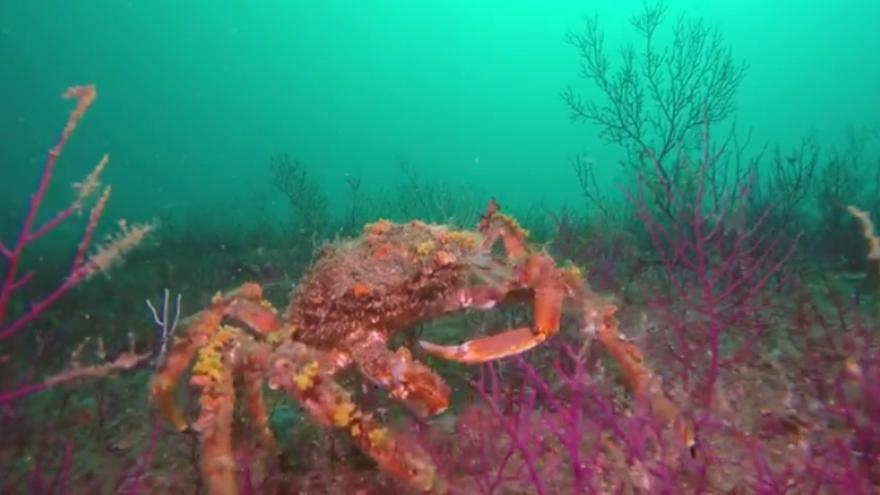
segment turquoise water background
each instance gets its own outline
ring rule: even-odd
[[[570,1],[277,1],[269,2],[87,1],[15,1],[0,2],[0,58],[3,68],[0,121],[3,204],[20,205],[33,185],[45,152],[57,134],[70,105],[57,97],[70,84],[96,83],[100,97],[66,150],[56,189],[81,178],[105,151],[112,157],[105,179],[114,186],[111,217],[149,218],[171,210],[204,209],[234,201],[243,211],[253,207],[247,199],[265,195],[283,212],[285,198],[271,189],[268,156],[283,151],[303,161],[328,195],[334,212],[345,207],[345,173],[361,176],[365,190],[376,193],[402,181],[396,163],[403,156],[430,178],[477,185],[515,207],[543,200],[551,206],[579,200],[569,159],[584,150],[593,156],[604,184],[613,185],[618,172],[616,147],[603,143],[592,126],[571,122],[559,94],[570,84],[586,97],[595,89],[578,77],[579,61],[575,50],[564,42],[565,32],[582,28],[584,16],[598,14],[612,56],[618,45],[633,39],[628,19],[642,4],[631,0]],[[812,133],[826,146],[841,141],[847,126],[877,126],[880,121],[880,1],[698,1],[670,1],[670,17],[686,13],[720,29],[736,57],[750,66],[738,96],[737,125],[753,132],[753,145],[793,145]]]

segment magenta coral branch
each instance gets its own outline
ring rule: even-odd
[[[12,286],[13,290],[15,290],[25,285],[33,278],[34,272],[30,271],[16,281],[14,281]]]
[[[60,212],[54,217],[28,235],[25,242],[29,243],[35,241],[44,235],[53,230],[59,225],[73,214],[77,209],[77,205],[73,204]]]
[[[15,390],[7,392],[0,392],[0,405],[2,405],[13,402],[19,399],[35,393],[43,391],[47,388],[46,382],[38,382],[23,386]]]
[[[497,394],[500,389],[497,373],[491,363],[484,366],[483,371],[488,372],[491,389],[488,392],[482,388],[484,379],[482,379],[477,391],[497,420],[499,424],[513,444],[515,448],[519,453],[528,473],[528,477],[536,493],[541,494],[546,493],[541,477],[536,466],[535,456],[523,441],[518,428],[511,424],[510,419],[506,417],[498,407],[497,399],[493,398],[491,395]]]
[[[0,289],[0,340],[8,338],[25,325],[21,320],[31,321],[42,311],[70,287],[68,282],[75,277],[70,277],[57,289],[29,312],[8,326],[6,326],[9,303],[13,294],[29,277],[18,279],[18,272],[21,259],[27,245],[56,226],[71,214],[74,209],[65,210],[46,224],[35,230],[34,227],[39,209],[45,198],[58,159],[69,137],[84,114],[94,100],[96,93],[94,85],[71,87],[64,94],[64,98],[75,98],[77,103],[55,145],[49,150],[36,192],[31,197],[29,207],[16,243],[12,248],[3,247],[3,253],[7,259],[6,268],[2,285]]]
[[[15,390],[0,393],[0,406],[10,403],[27,396],[60,385],[90,379],[100,378],[112,375],[119,372],[131,370],[148,360],[151,356],[150,352],[138,354],[131,350],[121,354],[113,361],[91,366],[76,366],[70,369],[46,378],[39,382],[22,386]]]
[[[34,231],[34,226],[38,212],[50,184],[57,161],[70,135],[96,96],[95,87],[90,85],[70,88],[63,95],[67,98],[76,98],[77,102],[58,140],[48,153],[37,190],[31,197],[30,206],[24,220],[17,242],[11,249],[4,246],[3,253],[8,259],[3,283],[0,289],[0,340],[8,338],[34,319],[79,280],[81,276],[77,276],[77,266],[58,288],[40,302],[34,305],[30,311],[7,326],[7,310],[12,294],[30,279],[30,274],[17,278],[20,262],[26,246],[58,225],[72,214],[76,207],[74,204]],[[94,227],[91,221],[86,235],[90,236]]]
[[[109,194],[109,186],[91,211],[89,221],[79,244],[69,273],[65,280],[53,291],[37,303],[32,304],[30,310],[5,327],[0,327],[0,341],[8,338],[26,326],[37,318],[68,291],[90,275],[92,268],[85,262],[85,256],[98,223],[103,213]],[[23,285],[31,278],[34,273],[30,272],[17,281],[9,282],[10,294],[16,289]],[[0,313],[0,323],[2,323],[2,313]]]
[[[35,320],[44,312],[62,297],[65,293],[76,285],[82,280],[82,276],[75,273],[69,276],[66,280],[47,296],[38,302],[31,305],[30,310],[8,325],[0,329],[0,340],[7,339]]]

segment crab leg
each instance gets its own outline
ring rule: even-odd
[[[370,333],[366,339],[352,343],[348,346],[352,351],[352,358],[359,368],[362,374],[374,383],[388,389],[391,396],[405,404],[411,411],[420,417],[425,417],[443,412],[449,405],[450,389],[443,379],[422,363],[415,361],[407,348],[401,347],[395,353],[388,349],[386,340],[378,333]]]
[[[261,371],[255,370],[245,370],[243,374],[244,384],[244,395],[249,417],[254,422],[251,426],[252,430],[256,433],[258,445],[265,451],[274,454],[279,452],[274,436],[270,427],[269,415],[266,409],[263,390],[263,379]]]
[[[182,338],[175,341],[165,361],[151,381],[151,391],[152,401],[166,421],[178,432],[185,431],[188,427],[188,423],[174,401],[174,394],[178,381],[189,366],[197,350],[207,344],[218,328],[223,317],[223,312],[225,308],[218,304],[195,315],[192,323],[186,334]]]
[[[262,300],[262,289],[256,284],[244,284],[239,288],[225,296],[218,293],[212,300],[210,307],[194,315],[191,323],[185,334],[174,342],[165,360],[151,382],[151,397],[162,415],[178,432],[188,429],[188,423],[174,402],[174,393],[177,384],[199,349],[207,344],[219,328],[222,321],[226,316],[237,319],[260,331],[270,331],[279,325],[271,318],[272,312],[258,303]]]
[[[501,239],[509,259],[515,260],[529,253],[524,243],[529,234],[511,217],[500,212],[500,206],[493,198],[489,203],[487,209],[480,222],[478,229],[485,237],[483,248],[490,250],[497,240]]]
[[[660,380],[646,364],[639,348],[619,333],[617,319],[615,315],[617,308],[610,304],[602,312],[594,311],[597,322],[595,326],[597,338],[610,354],[619,364],[627,387],[636,398],[648,406],[650,411],[667,424],[673,427],[686,448],[693,450],[696,443],[694,428],[682,415],[680,410],[664,392]]]
[[[447,489],[444,481],[437,473],[432,459],[418,444],[390,431],[354,403],[350,393],[332,379],[338,368],[334,357],[296,342],[290,342],[277,349],[269,370],[271,387],[280,387],[297,400],[315,420],[326,426],[342,429],[362,451],[374,459],[381,468],[423,493],[446,493]]]
[[[230,349],[238,345],[235,329],[224,327],[213,335],[207,344],[199,350],[199,357],[193,369],[192,384],[201,389],[199,398],[200,414],[193,428],[199,435],[201,446],[200,469],[210,494],[215,495],[235,495],[237,491],[236,463],[233,455],[231,430],[235,403],[235,391],[233,377],[234,366],[230,357]]]
[[[256,341],[248,334],[235,327],[223,325],[210,339],[207,344],[198,350],[198,357],[193,367],[191,383],[200,389],[199,399],[200,413],[192,428],[199,436],[201,447],[200,470],[210,495],[236,495],[238,491],[237,475],[238,467],[233,453],[232,428],[236,397],[233,377],[237,374],[242,374],[245,381],[245,398],[248,411],[253,419],[259,446],[266,452],[273,455],[278,453],[274,438],[269,428],[262,390],[262,372],[272,349],[265,343]],[[263,467],[258,463],[254,463],[250,469]]]

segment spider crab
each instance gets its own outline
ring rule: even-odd
[[[677,416],[676,408],[657,388],[652,373],[644,366],[637,348],[618,335],[614,306],[592,296],[576,268],[560,268],[550,256],[527,245],[527,234],[512,217],[502,214],[493,199],[475,232],[415,221],[401,225],[383,220],[365,226],[363,236],[326,246],[292,294],[287,308],[280,317],[255,283],[247,283],[227,294],[217,293],[208,307],[190,318],[188,330],[176,340],[151,384],[152,398],[163,417],[178,431],[196,431],[201,439],[201,473],[212,495],[238,493],[238,487],[231,435],[235,400],[234,375],[242,375],[244,400],[258,447],[278,453],[264,404],[263,382],[295,399],[320,424],[345,430],[353,442],[384,470],[420,492],[442,493],[448,489],[427,453],[416,444],[386,429],[372,414],[356,405],[349,393],[333,377],[353,365],[369,381],[381,387],[421,418],[446,410],[451,390],[441,377],[413,357],[406,347],[391,351],[386,343],[393,333],[427,320],[471,308],[487,310],[503,303],[531,302],[534,324],[451,346],[419,342],[429,354],[464,363],[480,363],[524,352],[553,336],[559,329],[564,303],[573,301],[583,328],[592,331],[620,364],[631,390],[650,399],[656,411],[672,422]],[[173,401],[175,386],[195,358],[190,382],[200,389],[200,417],[191,426]],[[506,254],[496,254],[492,249],[500,239]]]

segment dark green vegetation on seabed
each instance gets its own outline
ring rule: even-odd
[[[0,6],[0,110],[0,267],[0,493],[410,493],[419,484],[375,461],[382,446],[429,454],[438,490],[460,493],[872,493],[880,487],[880,242],[872,222],[880,222],[879,2],[674,0],[666,4],[603,0],[587,2],[227,2],[3,2]],[[605,319],[580,321],[585,306],[568,303],[557,335],[530,351],[485,365],[461,365],[426,356],[419,339],[453,344],[533,321],[527,305],[463,312],[399,332],[389,346],[426,364],[451,386],[449,410],[420,420],[354,371],[336,377],[362,411],[411,439],[387,445],[382,433],[357,435],[344,407],[332,406],[327,428],[276,387],[264,389],[275,452],[242,400],[231,413],[231,459],[213,459],[205,412],[221,403],[222,364],[234,340],[214,340],[195,356],[175,398],[191,421],[204,417],[186,433],[174,433],[151,405],[150,378],[165,365],[172,340],[155,321],[146,301],[170,324],[180,303],[179,337],[216,295],[253,281],[279,310],[318,255],[345,252],[348,237],[385,235],[382,219],[447,224],[449,231],[411,245],[414,255],[432,256],[438,270],[450,263],[444,242],[471,242],[491,197],[529,233],[529,248],[553,256],[565,281],[581,272],[595,293],[577,300],[600,313],[615,305],[620,331],[644,357],[644,376],[602,339]],[[506,261],[498,250],[468,256],[477,282],[497,291],[539,277],[525,269],[527,256]],[[78,103],[77,123],[50,177],[44,162],[67,117]],[[353,284],[351,294],[369,300],[387,271]],[[278,335],[244,331],[248,342],[277,346]],[[307,366],[290,374],[303,391],[316,378]],[[240,395],[257,382],[251,373],[234,383]],[[509,299],[530,299],[543,291],[526,287]],[[90,175],[105,152],[110,160]],[[57,99],[70,86],[72,101]]]

